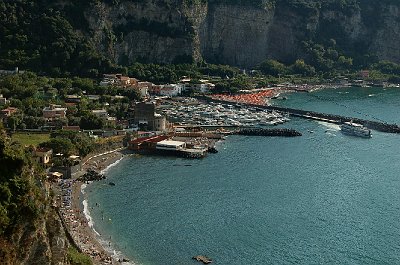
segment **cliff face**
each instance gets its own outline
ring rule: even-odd
[[[93,33],[93,40],[96,46],[116,62],[123,63],[129,63],[133,61],[166,63],[175,62],[184,62],[200,58],[198,35],[194,32],[201,19],[199,19],[204,11],[201,6],[190,8],[184,5],[178,5],[172,2],[157,0],[149,1],[123,1],[118,5],[109,5],[100,2],[94,6],[94,10],[86,10],[86,17],[89,22],[89,36]]]
[[[252,67],[267,59],[274,59],[285,62],[293,62],[296,58],[308,57],[303,48],[303,41],[312,41],[316,43],[322,43],[333,38],[341,51],[351,56],[358,53],[369,54],[383,60],[400,62],[400,53],[397,46],[400,40],[400,12],[398,3],[365,1],[359,7],[353,8],[331,6],[322,4],[315,7],[298,7],[279,0],[275,5],[264,7],[218,3],[209,4],[202,2],[190,5],[178,0],[147,0],[143,1],[121,1],[116,6],[100,2],[90,10],[85,10],[85,16],[89,22],[89,30],[87,34],[101,51],[116,62],[127,64],[134,61],[163,63],[180,62],[187,62],[191,59],[198,60],[202,58],[208,62],[235,65],[243,67]]]

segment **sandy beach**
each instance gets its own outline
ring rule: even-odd
[[[93,229],[91,220],[87,218],[87,212],[85,215],[83,204],[85,198],[84,189],[88,184],[76,180],[77,178],[85,173],[87,169],[92,169],[98,172],[102,172],[110,166],[121,160],[126,152],[125,150],[120,149],[115,151],[94,156],[83,163],[82,171],[74,175],[73,179],[63,180],[55,187],[55,189],[57,195],[57,204],[60,214],[67,229],[80,251],[90,256],[95,264],[128,264],[124,262],[111,257],[113,253],[108,253],[107,251],[99,241],[99,237]]]

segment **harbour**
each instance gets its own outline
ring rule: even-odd
[[[112,235],[113,247],[138,264],[200,264],[190,258],[198,254],[212,257],[213,264],[275,264],[290,263],[307,264],[311,261],[326,264],[339,264],[357,262],[368,264],[379,262],[394,264],[400,262],[397,253],[400,230],[397,220],[400,216],[395,202],[400,199],[397,191],[400,187],[397,147],[400,143],[399,135],[374,131],[374,136],[368,140],[343,134],[337,124],[291,116],[290,122],[282,126],[292,128],[302,133],[303,137],[253,137],[230,135],[223,141],[216,142],[218,153],[196,161],[172,156],[128,156],[107,173],[107,181],[95,183],[87,188],[89,206],[98,204],[91,213],[97,230],[106,238]],[[392,110],[398,108],[392,94],[366,106],[370,110],[379,109],[380,104],[384,104],[389,111],[380,113],[388,121],[396,122]],[[184,136],[201,136],[200,132],[179,132]],[[305,99],[303,105],[297,103],[296,108],[312,109]],[[324,112],[341,113],[332,107]],[[317,93],[338,93],[343,91],[323,91]],[[110,181],[117,185],[112,188],[107,185]],[[291,103],[293,99],[289,96],[285,102]],[[343,116],[351,116],[342,110]],[[315,107],[320,103],[314,101]]]

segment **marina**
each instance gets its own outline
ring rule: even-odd
[[[167,119],[180,125],[198,125],[211,127],[218,126],[247,127],[245,126],[271,126],[285,123],[290,120],[288,113],[274,110],[263,110],[250,106],[233,104],[229,102],[214,103],[213,101],[205,102],[193,98],[191,101],[166,101],[159,108],[162,113],[167,116]]]

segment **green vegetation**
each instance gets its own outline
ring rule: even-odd
[[[75,248],[71,247],[68,250],[67,256],[68,262],[72,265],[92,265],[93,263],[89,256],[86,255],[77,251]]]
[[[14,1],[0,0],[0,26],[0,69],[14,68],[16,66],[25,69],[29,69],[39,72],[57,76],[62,75],[76,75],[93,77],[97,77],[99,72],[110,72],[118,70],[111,62],[100,55],[92,45],[80,34],[75,29],[84,29],[86,25],[82,10],[87,4],[82,1],[70,1],[61,11],[57,3],[50,1],[36,1],[18,0]]]
[[[228,77],[231,78],[239,74],[241,72],[238,68],[225,65],[217,65],[202,63],[201,62],[196,64],[171,64],[167,65],[147,64],[136,63],[128,67],[128,74],[142,80],[147,80],[153,82],[157,84],[162,83],[173,83],[178,81],[184,76],[193,79],[200,79],[205,76],[212,77],[224,78]]]
[[[123,120],[128,116],[129,103],[133,100],[140,99],[140,95],[138,91],[111,86],[107,87],[103,87],[98,84],[99,80],[75,77],[71,78],[58,78],[42,77],[30,72],[22,74],[6,76],[0,76],[0,93],[12,101],[6,106],[16,107],[19,111],[7,119],[7,127],[13,130],[34,129],[39,129],[45,126],[49,126],[60,129],[63,125],[69,125],[74,126],[81,125],[83,129],[99,129],[107,127],[113,128],[114,125],[106,123],[105,121],[93,116],[91,110],[105,108],[109,114]],[[43,108],[51,104],[55,104],[67,107],[65,101],[68,95],[74,95],[81,96],[82,100],[74,106],[68,106],[66,118],[58,119],[48,123],[43,117]],[[84,95],[97,95],[101,98],[98,100],[90,100]],[[115,96],[123,96],[116,99]]]
[[[0,163],[1,167],[0,174],[0,237],[10,238],[17,228],[29,220],[34,221],[38,217],[42,210],[45,203],[44,195],[41,190],[41,183],[44,179],[44,174],[31,160],[29,150],[25,150],[21,145],[16,144],[12,144],[2,128],[0,128]],[[1,251],[5,251],[0,248],[0,257]]]
[[[53,153],[61,153],[67,156],[74,155],[78,154],[83,157],[87,155],[94,150],[94,141],[90,137],[83,133],[72,131],[57,131],[51,133],[50,137],[51,137],[48,141],[44,142],[39,145],[41,147],[47,147],[53,149]]]
[[[47,141],[50,139],[50,135],[49,134],[37,133],[13,133],[11,138],[13,142],[17,142],[24,146],[37,146],[42,143]]]

